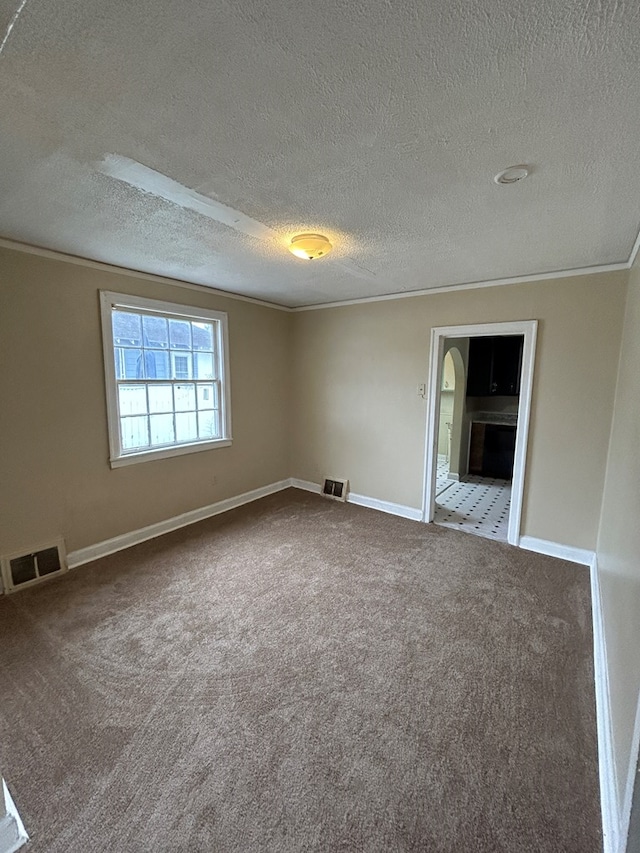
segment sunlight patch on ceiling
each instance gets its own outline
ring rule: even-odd
[[[165,175],[132,159],[116,154],[107,154],[96,165],[100,172],[121,182],[180,207],[184,209],[188,209],[224,225],[236,231],[261,240],[278,242],[286,247],[287,243],[275,230],[241,212],[185,186]],[[375,279],[375,273],[365,268],[349,257],[335,257],[329,261],[351,275],[367,279]]]

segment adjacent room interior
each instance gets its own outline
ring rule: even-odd
[[[57,0],[51,5],[10,1],[1,6],[0,399],[0,853],[14,853],[28,838],[33,853],[81,851],[495,851],[636,853],[639,818],[634,806],[640,736],[640,378],[640,173],[637,168],[640,14],[634,5],[532,2],[316,4],[110,4]]]
[[[507,542],[512,480],[514,468],[524,336],[497,335],[446,340],[440,385],[437,468],[434,520],[436,524]]]

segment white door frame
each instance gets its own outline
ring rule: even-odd
[[[434,520],[438,434],[437,428],[440,409],[441,383],[440,379],[445,339],[490,336],[523,335],[524,341],[512,484],[507,541],[514,546],[519,544],[531,403],[537,328],[538,320],[529,320],[459,326],[435,327],[431,329],[431,339],[425,451],[425,468],[422,515],[423,521],[430,522]]]

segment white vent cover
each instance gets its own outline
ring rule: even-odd
[[[325,478],[323,482],[322,492],[323,496],[340,501],[345,502],[348,489],[348,479],[336,478],[330,477],[332,478]]]
[[[4,556],[0,559],[0,563],[4,592],[8,593],[37,584],[51,577],[55,577],[67,571],[66,552],[63,538],[38,547],[26,553],[22,552]]]

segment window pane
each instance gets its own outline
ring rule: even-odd
[[[141,447],[145,447],[149,445],[148,425],[148,419],[146,416],[126,417],[121,418],[121,437],[123,450]]]
[[[174,421],[172,414],[159,414],[150,416],[151,445],[160,445],[169,444],[175,442]]]
[[[175,405],[175,411],[193,411],[196,407],[196,400],[195,387],[192,383],[187,385],[174,385]]]
[[[173,379],[192,379],[192,353],[180,353],[172,352],[171,357],[173,368]]]
[[[193,349],[196,350],[213,351],[213,325],[196,322],[192,322],[192,331]]]
[[[143,316],[142,322],[144,337],[144,346],[151,348],[168,348],[168,334],[167,321],[165,318],[153,316]]]
[[[197,385],[197,396],[198,410],[217,408],[217,389],[215,385],[211,384]]]
[[[185,321],[170,319],[169,323],[170,345],[172,349],[191,349],[191,322]]]
[[[121,416],[129,415],[146,414],[147,410],[147,406],[146,389],[144,385],[119,385],[118,389],[119,397],[119,410]]]
[[[149,384],[148,389],[149,411],[153,413],[164,412],[173,412],[173,394],[171,385],[161,385]]]
[[[176,440],[179,442],[189,441],[197,439],[198,435],[196,413],[183,413],[175,415],[176,431]]]
[[[193,354],[195,374],[194,372],[194,378],[201,379],[214,379],[213,364],[213,355],[210,353],[198,352]]]
[[[227,345],[220,339],[225,332],[223,315],[202,316],[197,309],[134,297],[131,304],[121,295],[105,294],[110,298],[101,300],[103,319],[111,324],[113,339],[113,354],[116,382],[109,389],[110,400],[115,399],[116,418],[109,422],[112,451],[118,443],[123,456],[135,457],[139,451],[142,460],[150,449],[160,452],[164,449],[224,437],[226,429],[222,396],[226,379],[220,348]],[[113,382],[111,367],[106,364],[107,380]]]
[[[116,378],[121,379],[138,379],[143,378],[142,353],[141,349],[115,348],[114,352],[116,372]]]
[[[210,411],[203,411],[198,413],[198,420],[199,428],[198,430],[199,438],[203,439],[208,438],[215,438],[219,436],[219,412],[215,410]]]
[[[112,311],[112,323],[114,344],[121,346],[142,346],[141,319],[139,315],[122,311]]]
[[[166,379],[171,378],[169,365],[170,361],[168,352],[159,350],[144,350],[145,377],[151,379]]]

